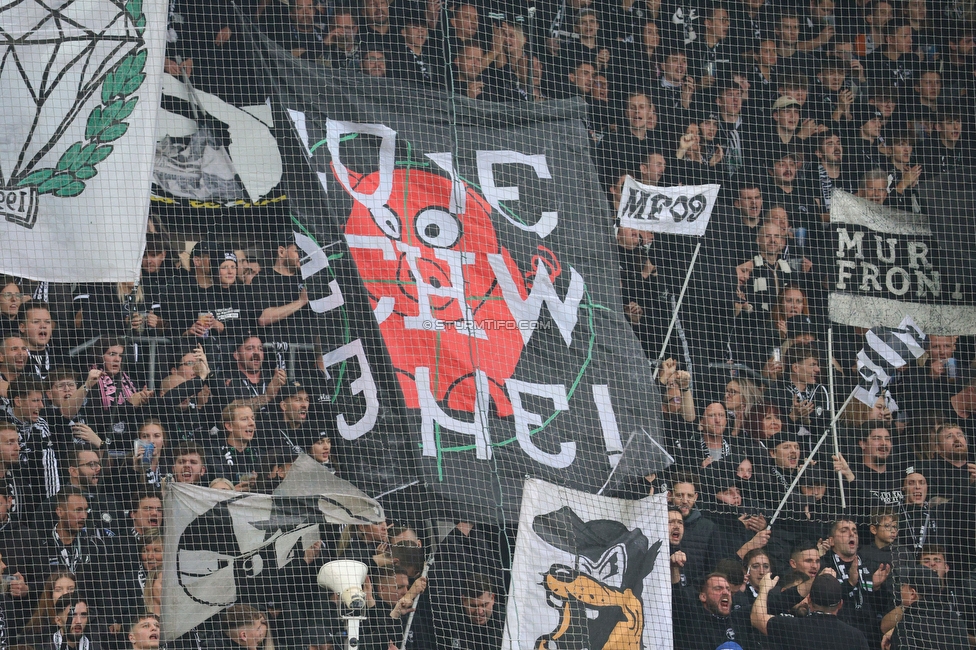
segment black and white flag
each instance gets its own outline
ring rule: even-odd
[[[335,476],[308,456],[302,455],[297,459],[286,477],[272,495],[217,490],[181,483],[168,483],[164,500],[165,519],[163,589],[161,624],[163,641],[172,641],[238,601],[248,591],[256,589],[290,562],[299,543],[306,549],[319,540],[319,523],[330,523],[347,525],[385,522],[385,513],[380,505],[347,482]]]
[[[615,499],[562,488],[533,478],[525,482],[519,522],[519,535],[512,568],[512,586],[508,602],[503,649],[510,650],[525,648],[629,648],[645,650],[672,648],[671,594],[670,569],[667,541],[667,504],[664,493],[636,501]]]
[[[865,344],[857,356],[857,367],[861,382],[855,389],[855,398],[867,405],[873,407],[883,390],[889,383],[897,370],[925,353],[924,345],[925,335],[910,317],[905,317],[898,328],[875,327],[865,333]]]
[[[691,186],[658,187],[641,183],[628,175],[625,180],[617,213],[620,226],[655,232],[700,237],[704,235],[721,186],[716,184]]]
[[[920,329],[928,334],[963,335],[976,334],[976,305],[973,301],[972,278],[963,277],[954,272],[953,251],[948,250],[935,231],[937,219],[932,215],[914,214],[891,209],[838,190],[833,197],[830,214],[833,249],[833,266],[829,299],[829,316],[832,321],[856,327],[899,327],[904,316],[910,316]]]

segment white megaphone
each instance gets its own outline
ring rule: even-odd
[[[362,587],[368,571],[368,566],[362,562],[351,560],[334,560],[322,566],[317,575],[318,586],[329,589],[339,595],[341,602],[348,608],[354,610],[363,610],[366,606],[366,597]]]

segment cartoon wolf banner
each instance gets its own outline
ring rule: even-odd
[[[583,493],[531,479],[525,483],[520,519],[520,533],[514,561],[512,590],[508,601],[504,649],[534,648],[538,650],[649,650],[672,648],[668,551],[666,544],[667,508],[664,494],[637,501],[625,501]]]

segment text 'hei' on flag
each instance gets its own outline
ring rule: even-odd
[[[661,233],[668,233],[700,237],[704,235],[720,189],[720,185],[676,186],[664,188],[643,184],[628,175],[623,185],[617,214],[619,226]]]
[[[897,211],[840,191],[834,193],[830,214],[831,250],[831,291],[829,297],[829,316],[832,321],[857,327],[898,327],[905,315],[910,317],[925,334],[976,335],[976,306],[973,301],[972,278],[963,278],[954,272],[952,259],[932,230],[935,217]]]
[[[635,502],[587,494],[530,479],[526,481],[519,521],[519,534],[513,562],[511,591],[508,599],[503,649],[556,647],[672,649],[671,589],[666,496],[662,493]]]
[[[283,148],[284,178],[293,218],[307,236],[299,241],[308,260],[302,269],[312,307],[322,318],[317,329],[326,372],[337,381],[337,427],[345,447],[343,471],[370,495],[394,488],[414,468],[435,494],[457,504],[467,517],[516,520],[523,479],[527,474],[591,492],[604,486],[623,457],[620,481],[664,468],[669,460],[652,437],[659,434],[660,404],[648,363],[623,317],[606,204],[588,157],[580,155],[588,146],[579,102],[548,102],[543,106],[493,104],[437,94],[396,82],[305,65],[262,37],[255,38],[277,85],[276,137]]]

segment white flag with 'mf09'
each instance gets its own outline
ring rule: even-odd
[[[704,235],[721,186],[714,184],[709,185],[658,187],[644,184],[627,175],[623,184],[617,215],[620,226],[655,232],[700,237]]]
[[[0,4],[0,95],[3,99],[0,130],[0,272],[36,280],[66,282],[134,281],[138,276],[145,238],[163,62],[167,2],[88,0],[52,3],[29,0]]]
[[[667,535],[667,505],[664,493],[636,501],[608,498],[557,486],[531,478],[525,482],[519,521],[519,536],[515,553],[502,649],[582,647],[598,650],[602,648],[668,649],[672,647],[670,562]]]

